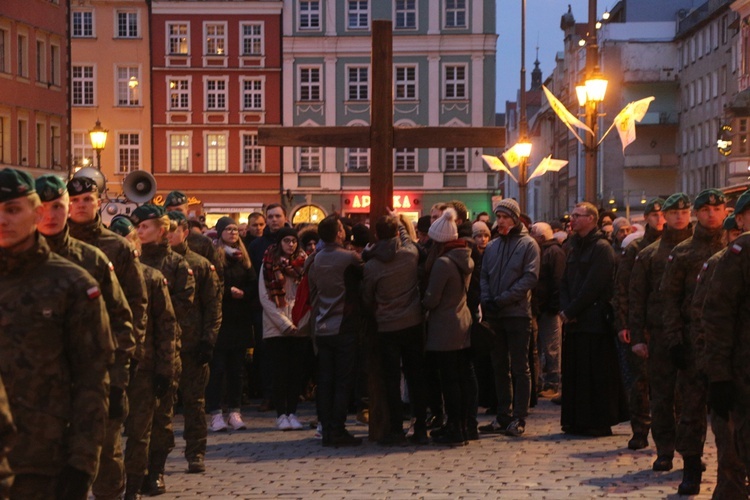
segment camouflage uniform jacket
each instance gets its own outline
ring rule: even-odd
[[[113,361],[114,347],[105,305],[96,282],[86,271],[51,252],[44,238],[38,235],[34,247],[14,256],[0,250],[0,370],[18,430],[18,438],[9,455],[10,466],[16,474],[58,475],[66,463],[93,476],[96,472],[107,423],[109,386],[108,367]]]
[[[726,253],[727,249],[726,247],[713,255],[704,263],[698,276],[691,306],[693,310],[694,319],[691,323],[690,335],[695,349],[695,356],[698,368],[703,374],[707,372],[705,364],[706,358],[706,351],[705,330],[703,326],[702,315],[704,304],[718,261]]]
[[[4,385],[0,379],[0,498],[8,498],[13,477],[13,472],[8,461],[8,455],[17,436],[16,428],[13,422],[9,402]]]
[[[750,234],[746,232],[735,240],[717,263],[704,304],[702,318],[706,344],[705,370],[711,382],[734,380],[738,393],[735,400],[744,406],[748,406],[748,399],[750,391],[750,335]]]
[[[176,338],[176,352],[180,352],[182,334],[189,338],[195,335],[190,331],[194,328],[190,320],[190,310],[193,306],[195,291],[195,281],[192,271],[184,258],[172,250],[166,240],[161,243],[153,243],[143,244],[141,260],[143,263],[161,271],[166,279],[174,311],[181,331]]]
[[[184,241],[182,244],[172,248],[173,251],[183,256],[192,270],[195,281],[195,292],[194,307],[190,307],[188,320],[193,325],[188,331],[183,330],[182,341],[182,352],[194,352],[198,347],[199,342],[204,341],[215,345],[222,318],[222,304],[218,278],[215,267],[205,258],[192,251]],[[188,332],[194,335],[189,337]]]
[[[628,299],[629,317],[628,325],[631,330],[631,344],[648,343],[651,331],[655,329],[661,329],[663,325],[662,314],[663,297],[659,292],[659,288],[669,254],[676,245],[692,235],[692,225],[682,230],[673,230],[666,226],[662,235],[661,239],[649,245],[638,253],[632,269]]]
[[[116,347],[115,361],[109,372],[111,385],[126,389],[129,378],[129,363],[135,352],[135,341],[133,334],[132,314],[126,298],[114,272],[114,267],[105,254],[97,248],[74,238],[70,237],[67,225],[62,232],[57,235],[45,237],[52,251],[73,263],[83,268],[97,280],[105,302],[110,321],[110,325]]]
[[[693,347],[693,343],[690,337],[690,325],[694,319],[700,318],[700,311],[693,311],[691,305],[699,273],[703,265],[711,256],[722,248],[722,229],[708,230],[698,223],[695,227],[693,236],[675,246],[668,258],[660,288],[660,292],[663,297],[663,319],[664,325],[663,334],[664,344],[667,348],[680,344]]]
[[[151,371],[156,374],[162,375],[170,380],[174,377],[175,343],[179,333],[179,329],[169,293],[166,278],[159,270],[139,263],[142,267],[148,293],[147,325],[144,358],[139,364],[139,370]]]
[[[114,266],[114,270],[132,313],[133,323],[133,334],[136,345],[135,359],[140,360],[142,355],[145,332],[147,297],[141,269],[135,264],[138,259],[137,253],[126,239],[104,227],[101,222],[101,218],[98,214],[95,220],[86,224],[78,224],[69,219],[70,236],[96,247],[103,251]]]
[[[628,300],[629,286],[631,275],[637,254],[643,249],[660,238],[662,233],[654,229],[647,225],[645,231],[644,236],[633,241],[625,248],[621,250],[621,255],[618,262],[615,279],[615,290],[612,302],[614,313],[615,327],[618,332],[628,328]]]
[[[187,238],[187,244],[191,251],[207,259],[215,268],[219,282],[219,293],[223,293],[223,272],[221,256],[210,238],[202,234],[190,231]]]

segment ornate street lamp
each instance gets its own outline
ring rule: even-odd
[[[94,128],[89,131],[90,140],[92,147],[95,151],[97,156],[97,168],[101,171],[101,151],[105,148],[108,132],[108,130],[102,128],[98,118]]]

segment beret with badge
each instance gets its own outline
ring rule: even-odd
[[[648,215],[654,212],[662,211],[663,207],[665,203],[665,200],[659,197],[657,197],[648,201],[645,207],[644,211],[644,215]]]
[[[36,190],[39,195],[42,202],[51,202],[63,196],[67,190],[67,187],[65,181],[57,175],[49,174],[45,174],[36,179],[35,184]]]
[[[124,215],[118,215],[113,218],[110,223],[109,228],[112,231],[124,237],[128,236],[131,232],[135,230],[135,227],[128,217]]]
[[[68,182],[67,187],[70,196],[74,196],[81,195],[87,193],[98,193],[98,188],[95,181],[93,179],[86,177],[74,177]]]
[[[733,214],[735,213],[731,214],[725,218],[722,225],[722,229],[729,231],[732,230],[738,230],[739,228],[736,223],[735,214]]]
[[[750,208],[750,188],[740,195],[736,202],[734,214],[740,214],[746,210]]]
[[[726,199],[723,192],[714,188],[701,191],[697,196],[693,204],[693,207],[696,211],[705,206],[718,206],[726,203]]]
[[[680,210],[689,209],[691,206],[691,202],[689,197],[684,193],[680,192],[671,195],[667,199],[662,207],[662,211],[675,210]]]
[[[188,222],[187,218],[184,213],[177,211],[170,211],[165,214],[169,217],[169,219],[175,222],[179,225],[187,226]]]
[[[184,193],[175,190],[170,192],[167,196],[164,203],[164,207],[169,207],[183,205],[188,203],[188,198]]]
[[[164,216],[166,213],[162,206],[151,204],[145,204],[136,208],[130,215],[130,219],[134,226],[138,226],[142,222],[146,220],[158,219]]]
[[[33,177],[29,173],[19,170],[11,168],[6,168],[0,171],[0,203],[6,202],[18,198],[27,196],[35,192],[35,186]]]

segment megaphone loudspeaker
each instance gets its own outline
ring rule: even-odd
[[[157,186],[155,178],[148,172],[137,170],[127,175],[123,181],[123,191],[128,200],[137,203],[145,203],[152,199],[157,190]]]

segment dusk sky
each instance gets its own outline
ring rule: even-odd
[[[570,4],[577,23],[587,22],[588,0],[526,0],[526,68],[527,86],[530,79],[536,57],[536,49],[538,45],[540,66],[544,78],[548,77],[554,67],[555,54],[563,49],[563,34],[559,27],[561,18]],[[496,0],[497,10],[497,33],[499,34],[497,52],[496,112],[505,112],[505,101],[515,101],[520,83],[521,9],[522,0]],[[605,10],[610,9],[615,5],[616,0],[598,0],[597,7],[599,18]]]

